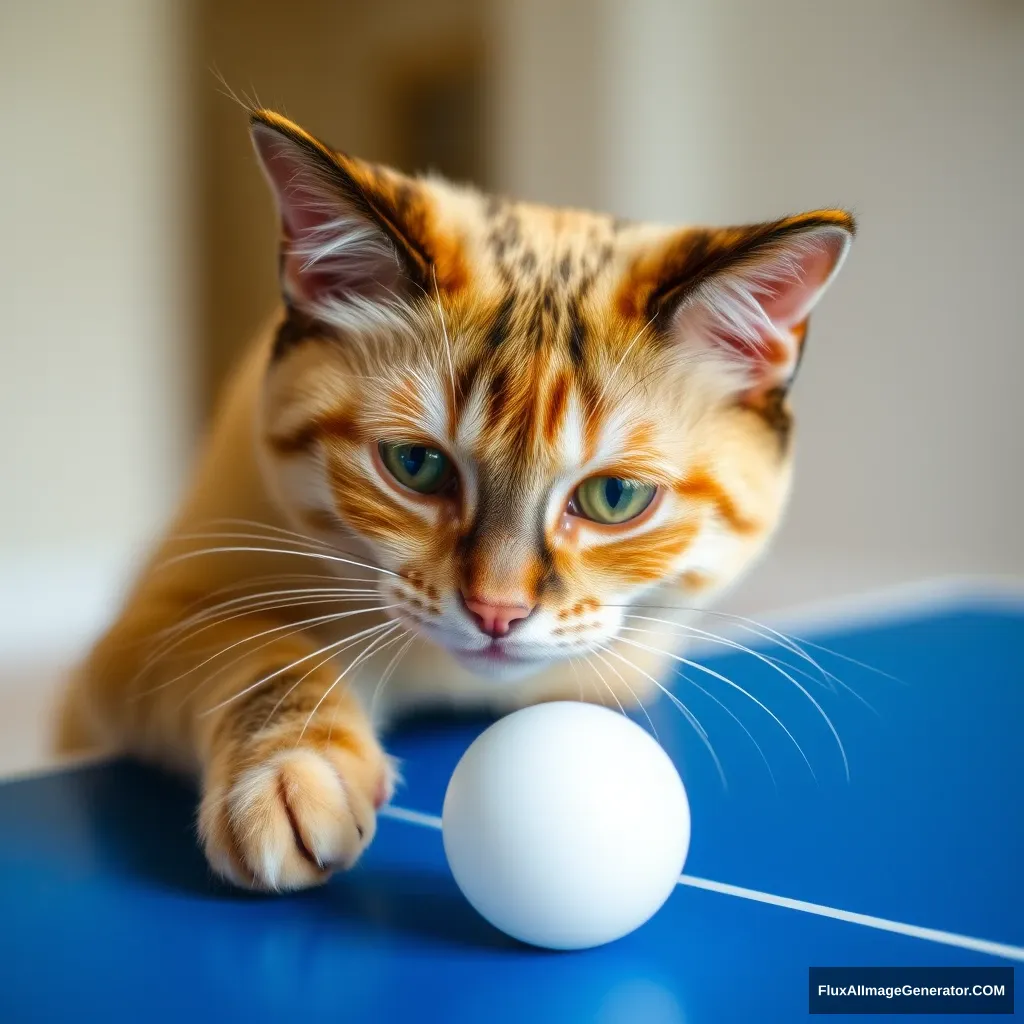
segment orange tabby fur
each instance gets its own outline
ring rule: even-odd
[[[200,832],[211,866],[238,884],[271,890],[308,886],[353,863],[373,835],[376,808],[391,795],[395,774],[377,736],[376,720],[397,709],[434,703],[506,710],[540,700],[583,698],[625,705],[652,694],[690,611],[654,612],[653,634],[623,634],[629,604],[639,601],[695,610],[736,580],[759,554],[778,522],[790,487],[791,448],[785,390],[799,358],[809,309],[836,271],[854,226],[843,211],[823,211],[741,229],[673,229],[495,199],[434,179],[414,179],[337,154],[277,114],[253,114],[254,141],[282,211],[284,307],[257,340],[228,387],[185,502],[111,628],[92,651],[68,692],[61,719],[62,748],[110,747],[191,772],[201,781]],[[572,514],[570,496],[581,479],[598,473],[656,484],[658,496],[636,520],[612,528]],[[376,451],[381,440],[435,446],[458,465],[458,490],[435,497],[415,494],[389,475]],[[481,636],[464,604],[468,595],[534,609],[522,628],[493,643]]]

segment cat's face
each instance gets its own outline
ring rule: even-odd
[[[263,112],[254,117],[254,139],[283,218],[282,284],[287,305],[268,372],[261,432],[266,470],[279,500],[300,529],[389,571],[382,575],[338,562],[339,575],[372,580],[389,614],[442,647],[473,673],[505,681],[536,673],[553,661],[600,650],[614,637],[630,604],[660,585],[673,587],[673,604],[700,603],[735,580],[761,549],[777,523],[788,491],[791,439],[784,394],[798,360],[809,311],[842,262],[853,228],[848,214],[831,210],[747,228],[670,230],[586,213],[506,203],[436,181],[412,180],[331,152],[287,122]]]

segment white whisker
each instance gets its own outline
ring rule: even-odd
[[[776,656],[766,655],[769,660],[774,664],[800,676],[817,685],[826,687],[830,692],[835,693],[841,688],[848,693],[868,710],[878,718],[882,717],[876,708],[851,686],[841,679],[834,677],[831,673],[827,673],[828,678],[832,681],[832,685],[824,683],[811,672]]]
[[[809,672],[771,655],[764,654],[735,640],[697,627],[690,624],[636,615],[626,614],[624,618],[658,622],[686,631],[694,637],[747,654],[776,668],[784,677],[788,678],[782,668],[795,672],[818,685],[824,685],[834,694],[839,686],[849,693],[877,717],[881,717],[875,708],[849,684],[824,669],[819,663],[796,647],[776,641],[784,649],[801,657],[818,670],[822,676],[822,680],[818,679]],[[748,631],[767,639],[773,639],[757,632],[748,627]]]
[[[735,689],[758,706],[776,722],[792,743],[807,766],[812,777],[817,781],[817,777],[805,752],[790,730],[771,709],[750,692],[721,673],[699,663],[672,653],[621,636],[619,641],[646,651],[664,655],[686,666],[702,672]],[[651,634],[655,631],[623,627],[632,631]]]
[[[199,609],[173,625],[152,634],[153,639],[171,637],[194,625],[204,622],[223,612],[267,604],[272,606],[279,602],[291,601],[296,604],[320,602],[325,599],[351,600],[361,596],[380,594],[376,588],[317,587],[313,588],[288,588],[280,590],[259,592],[228,599]]]
[[[324,652],[322,648],[305,655],[283,667],[278,669],[271,673],[262,677],[224,700],[199,713],[199,717],[205,717],[230,704],[298,665],[315,657]],[[335,646],[352,643],[394,624],[385,622],[370,627],[336,642]]]
[[[809,691],[790,674],[778,665],[774,663],[766,656],[752,649],[747,649],[747,653],[767,665],[794,685],[814,707],[829,729],[836,742],[843,762],[845,775],[848,781],[850,777],[849,764],[845,748],[833,723],[820,704]],[[706,666],[702,666],[695,662],[682,659],[675,655],[669,656],[700,670],[711,673]],[[632,618],[641,619],[660,623],[664,625],[677,625],[669,620],[664,620],[643,616],[628,616]]]
[[[597,666],[591,663],[589,657],[584,661],[592,668],[600,681],[608,692],[612,697],[621,713],[624,717],[628,717],[621,702],[610,685],[601,673]],[[597,651],[591,653],[591,657],[597,654]]]
[[[344,612],[317,616],[293,622],[288,622],[259,632],[236,641],[171,679],[166,680],[140,695],[141,696],[162,690],[201,669],[211,662],[242,645],[251,643],[265,636],[272,636],[271,640],[253,649],[243,653],[242,658],[249,656],[278,640],[304,631],[310,626],[336,622],[349,618],[355,615],[375,613],[397,607],[396,605],[366,607]],[[207,680],[214,678],[241,659],[237,659],[223,666]],[[250,613],[246,612],[230,618],[244,617]],[[277,635],[286,630],[284,637]]]
[[[774,787],[778,789],[777,783],[767,758],[762,748],[743,721],[722,701],[713,693],[688,676],[680,674],[682,678],[688,683],[716,703],[729,717],[733,719],[740,728],[748,737],[760,756],[765,765]],[[633,664],[624,656],[620,656],[628,664]]]
[[[390,610],[399,606],[395,604],[388,605],[365,605],[356,609],[328,613],[310,618],[285,623],[252,635],[224,648],[220,648],[207,662],[222,656],[235,647],[247,644],[266,635],[275,634],[272,639],[241,654],[235,659],[217,670],[217,674],[278,640],[307,631],[309,626],[332,625],[360,614],[374,614]],[[336,603],[333,599],[313,602],[302,602],[303,605],[309,604]],[[277,636],[278,630],[289,629]]]
[[[579,699],[581,703],[585,701],[583,690],[582,683],[577,665],[577,661],[575,657],[570,657],[569,660],[570,667],[572,668],[577,683],[579,694]]]
[[[347,637],[334,643],[328,644],[321,648],[317,653],[330,652],[327,657],[318,662],[291,685],[279,699],[269,713],[263,725],[264,728],[286,699],[306,678],[332,660],[340,653],[359,642],[360,637],[355,638]],[[388,623],[379,624],[379,630],[383,630]],[[295,661],[288,666],[289,670],[299,662]]]
[[[373,644],[401,627],[401,623],[393,622],[389,630],[375,637],[366,650],[356,657],[335,679],[326,689],[308,716],[298,737],[296,744],[300,743],[306,731],[323,702],[347,674],[373,653]]]
[[[253,588],[265,583],[279,583],[289,580],[296,582],[317,582],[334,584],[357,582],[376,586],[379,580],[356,577],[339,577],[331,573],[318,574],[276,573],[245,578],[241,581],[226,585],[202,595],[182,606],[182,614],[189,613],[198,608],[202,611],[207,611],[220,606],[207,604],[211,599],[240,591]],[[172,625],[151,634],[151,638],[167,635],[179,627],[182,619]],[[284,592],[304,592],[303,588],[287,588]],[[276,592],[257,591],[247,597]]]
[[[224,517],[210,520],[210,526],[238,526],[266,530],[279,535],[296,539],[313,544],[317,544],[328,548],[332,547],[328,542],[319,540],[307,534],[256,520],[241,518]]]
[[[377,588],[318,587],[314,588],[287,588],[282,590],[258,592],[222,601],[198,610],[175,624],[153,634],[153,639],[172,637],[186,629],[215,617],[221,612],[263,606],[277,606],[279,602],[292,602],[297,605],[305,603],[321,603],[326,600],[335,598],[340,601],[351,600],[361,597],[379,595]]]
[[[343,651],[345,647],[339,647],[340,641],[325,645],[314,653],[319,654],[329,652],[324,658],[315,664],[296,680],[292,684],[281,696],[275,704],[260,727],[260,731],[266,728],[280,707],[301,683],[319,669],[332,660],[339,651]],[[286,667],[286,671],[293,669],[300,661],[296,659]]]
[[[303,557],[344,564],[379,572],[400,579],[400,574],[380,567],[331,554],[307,551],[238,545],[240,546],[222,546],[186,552],[166,560],[155,567],[154,571],[194,558],[209,555],[231,553],[258,553],[296,557]]]
[[[246,618],[255,614],[272,610],[277,611],[295,607],[303,607],[312,605],[355,602],[362,599],[356,596],[328,598],[288,600],[282,599],[256,606],[250,606],[227,616],[221,616],[213,621],[199,620],[205,623],[185,635],[176,634],[143,662],[130,684],[131,688],[158,662],[174,651],[203,633],[232,621]],[[333,619],[335,615],[328,615],[301,620],[302,623],[316,623]],[[282,629],[299,623],[289,622],[276,627]],[[364,608],[345,615],[371,610],[374,608]],[[166,683],[154,688],[160,690]],[[397,607],[393,604],[385,607]]]
[[[792,637],[793,640],[826,653],[830,656],[844,661],[857,667],[882,677],[902,686],[908,685],[906,681],[885,671],[843,653],[814,642],[801,638]]]
[[[258,541],[268,543],[286,543],[296,545],[302,550],[311,550],[324,553],[330,553],[328,546],[320,542],[302,538],[283,537],[279,535],[242,531],[206,531],[204,532],[189,532],[173,534],[168,539],[174,542],[182,542],[216,540]]]
[[[436,268],[432,267],[433,283],[437,305],[442,327],[442,331],[445,345],[451,382],[453,408],[458,399],[455,380],[454,369],[450,339],[448,334],[443,306],[437,283]]]
[[[781,632],[765,624],[753,619],[731,613],[710,610],[706,613],[722,618],[740,623],[757,635],[765,635],[757,630],[765,631],[785,646],[789,646],[792,651],[808,660],[823,673],[830,676],[803,648],[812,647],[838,659],[842,660],[901,685],[906,685],[905,681],[882,670],[818,643]]]
[[[709,610],[708,614],[738,623],[743,628],[757,636],[774,642],[810,663],[821,674],[824,679],[840,682],[801,647],[786,635],[766,625],[759,623],[755,620],[733,614]]]
[[[630,662],[609,646],[604,652],[639,672],[655,685],[660,691],[664,693],[684,716],[695,731],[708,751],[714,763],[724,789],[728,789],[727,781],[720,761],[710,741],[710,737],[693,712],[674,694],[647,672],[635,664]]]
[[[653,323],[656,317],[652,317],[647,323],[643,325],[630,342],[609,375],[604,384],[600,393],[598,403],[602,402],[609,388],[627,357],[633,348],[639,341]]]
[[[601,646],[597,651],[593,652],[620,680],[630,693],[641,709],[651,727],[652,733],[657,740],[658,732],[644,703],[616,667],[604,657],[601,652],[603,651],[607,652],[607,647]]]
[[[906,685],[905,681],[867,663],[858,660],[821,644],[784,633],[754,619],[740,615],[711,609],[677,605],[658,605],[638,603],[633,605],[622,606],[632,609],[667,610],[683,611],[720,618],[740,624],[748,631],[767,640],[772,640],[813,665],[824,677],[832,679],[840,685],[845,686],[843,682],[826,670],[803,647],[812,647],[838,659],[842,660],[901,685]]]
[[[416,634],[406,629],[402,635],[409,635],[406,641],[386,667],[372,694],[369,711],[369,715],[372,722],[376,706],[376,703],[401,660],[417,638]]]
[[[359,664],[364,663],[374,656],[393,644],[402,640],[409,631],[402,627],[397,635],[383,643],[379,642],[390,634],[385,632],[372,640],[366,650],[356,660],[350,668],[354,668]],[[328,729],[328,743],[331,738],[337,717],[338,709],[336,705]],[[316,711],[316,707],[300,734],[300,740]],[[406,649],[404,647],[400,649],[399,654]]]
[[[230,622],[251,617],[258,618],[267,612],[276,612],[321,605],[363,603],[369,598],[377,596],[373,591],[360,595],[315,598],[281,599],[254,602],[243,606],[230,615],[199,615],[173,629],[160,645],[145,658],[129,684],[135,700],[162,687],[165,683],[139,693],[136,686],[158,663],[166,659],[175,651],[193,641],[203,633]],[[280,625],[295,625],[294,619]],[[203,648],[197,648],[196,654],[202,653]],[[309,620],[297,620],[304,623]]]

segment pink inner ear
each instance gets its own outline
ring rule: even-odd
[[[783,330],[796,326],[806,318],[841,257],[846,243],[846,235],[836,231],[823,231],[806,240],[806,247],[787,254],[779,269],[782,270],[777,284],[764,289],[755,288],[754,293],[771,323]]]
[[[301,152],[294,143],[285,140],[278,132],[257,124],[252,130],[252,139],[263,168],[276,198],[286,234],[292,238],[317,227],[323,220],[323,212],[316,212],[317,197],[316,190],[310,185],[315,181]]]
[[[676,320],[681,342],[691,350],[724,357],[733,387],[739,390],[760,389],[788,381],[796,365],[799,347],[796,328],[805,320],[831,278],[844,253],[849,237],[842,229],[818,228],[779,241],[769,252],[724,271],[704,283],[698,295],[680,309]]]
[[[357,297],[378,298],[391,294],[399,277],[399,268],[392,248],[377,226],[355,212],[346,199],[332,188],[312,162],[316,159],[301,147],[272,129],[257,125],[252,132],[253,142],[277,201],[284,237],[283,277],[286,289],[293,299],[312,304]]]

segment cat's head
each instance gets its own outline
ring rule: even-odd
[[[389,570],[376,586],[391,615],[453,653],[463,666],[482,676],[511,680],[608,643],[631,602],[665,584],[675,604],[698,604],[736,579],[758,554],[778,522],[788,492],[792,437],[785,395],[799,361],[809,313],[843,261],[852,237],[853,219],[843,211],[827,210],[736,228],[667,228],[583,212],[507,202],[435,179],[414,179],[334,152],[286,120],[264,110],[253,114],[253,142],[278,203],[283,235],[280,265],[285,311],[270,360],[260,427],[267,478],[297,527]],[[372,575],[338,563],[346,576]]]

